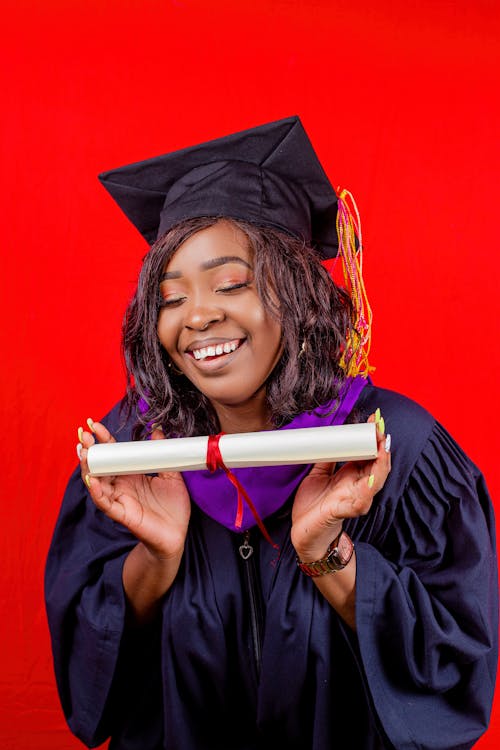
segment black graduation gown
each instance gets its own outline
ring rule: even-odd
[[[392,470],[369,514],[344,524],[355,543],[357,560],[356,606],[357,634],[351,632],[296,564],[290,537],[291,500],[265,524],[282,551],[276,563],[276,553],[254,528],[249,539],[255,553],[246,561],[237,552],[243,537],[227,530],[194,507],[183,562],[173,586],[164,598],[161,618],[142,629],[126,627],[126,606],[121,579],[122,565],[135,540],[125,529],[103,516],[91,502],[77,471],[70,480],[49,553],[46,575],[46,593],[56,675],[63,708],[72,731],[90,747],[110,737],[112,750],[277,750],[326,750],[331,748],[416,750],[466,750],[487,728],[494,690],[497,644],[497,583],[492,509],[481,474],[441,426],[424,410],[402,396],[368,385],[357,403],[360,421],[379,406],[393,441]],[[119,440],[131,439],[116,407],[105,421]]]

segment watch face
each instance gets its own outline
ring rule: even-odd
[[[337,545],[330,553],[329,558],[336,562],[340,567],[344,567],[350,561],[353,551],[353,544],[348,535],[344,532],[342,532],[338,540]]]

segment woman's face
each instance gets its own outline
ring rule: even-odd
[[[158,337],[174,365],[210,400],[217,412],[218,405],[226,407],[261,405],[265,391],[265,382],[279,360],[282,351],[280,323],[266,311],[257,293],[252,264],[252,252],[245,234],[229,222],[221,221],[194,234],[180,246],[165,268],[160,285],[160,292],[163,302],[158,321]]]

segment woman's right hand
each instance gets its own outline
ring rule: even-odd
[[[183,552],[191,510],[189,495],[181,474],[177,472],[163,472],[156,476],[142,475],[134,475],[103,477],[90,477],[87,461],[88,448],[95,443],[94,435],[89,431],[78,430],[82,448],[80,452],[82,477],[96,506],[110,518],[126,527],[146,548],[153,557],[159,560],[180,559]],[[88,420],[99,443],[109,443],[116,441],[103,424]],[[161,430],[155,430],[151,439],[159,439],[164,437]]]

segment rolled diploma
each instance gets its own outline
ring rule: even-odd
[[[219,446],[226,467],[233,468],[315,463],[319,461],[330,462],[341,462],[353,460],[367,460],[375,458],[377,453],[376,427],[374,423],[365,423],[334,426],[229,434],[221,436]],[[98,444],[89,447],[87,458],[90,474],[96,476],[155,473],[165,471],[179,471],[206,470],[207,436]]]

